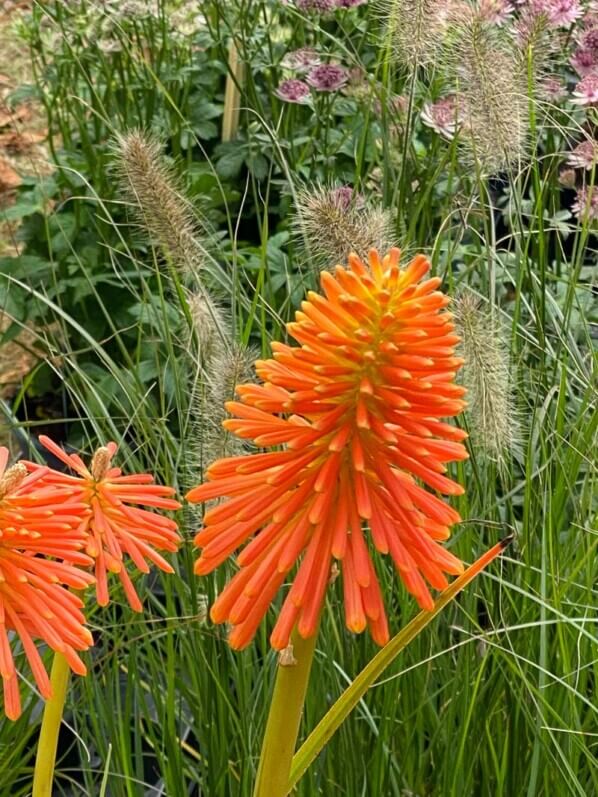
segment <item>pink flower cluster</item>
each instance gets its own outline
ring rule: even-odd
[[[575,200],[571,208],[574,215],[583,222],[598,220],[598,187],[592,184],[595,171],[598,165],[598,143],[590,137],[578,144],[567,154],[567,168],[560,171],[559,181],[565,188],[575,188],[578,181],[575,169],[593,172],[590,176],[590,183],[586,185],[586,178],[583,176],[582,185],[577,190]]]
[[[505,23],[515,10],[514,7],[509,0],[479,0],[478,10],[482,19],[486,21],[500,26]]]
[[[333,204],[341,210],[347,212],[350,208],[361,209],[365,208],[365,201],[364,196],[354,191],[352,187],[345,185],[332,189],[330,192],[330,198]]]
[[[572,167],[587,170],[593,169],[598,163],[598,144],[594,141],[590,139],[586,139],[576,146],[569,154],[567,160],[568,165]]]
[[[583,222],[590,221],[594,221],[598,219],[598,188],[592,185],[588,187],[583,187],[578,190],[575,202],[572,206],[572,212]]]
[[[449,95],[433,103],[429,103],[425,104],[421,116],[422,122],[439,134],[448,139],[452,139],[459,126],[459,104],[457,98],[453,95]]]
[[[574,35],[577,48],[569,61],[581,78],[574,89],[573,96],[573,102],[580,105],[593,105],[598,103],[598,16],[590,11],[584,17],[581,29]]]
[[[281,66],[303,77],[283,80],[275,90],[275,94],[284,101],[294,103],[305,103],[309,101],[310,95],[310,88],[320,92],[334,92],[345,86],[349,79],[351,73],[344,67],[336,64],[328,63],[322,64],[320,57],[316,51],[311,48],[302,48],[286,54],[281,62]]]
[[[531,0],[530,5],[532,10],[537,14],[545,14],[551,27],[567,27],[577,20],[583,13],[579,0]]]

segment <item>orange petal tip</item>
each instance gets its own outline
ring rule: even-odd
[[[199,485],[189,490],[185,496],[185,500],[192,503],[201,501],[201,489],[204,485]]]

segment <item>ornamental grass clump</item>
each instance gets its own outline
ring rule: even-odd
[[[134,130],[117,137],[115,146],[116,170],[124,194],[133,208],[140,227],[177,271],[172,282],[173,293],[180,296],[177,275],[183,280],[186,313],[181,312],[181,347],[185,353],[190,397],[189,406],[191,438],[202,441],[198,447],[194,446],[194,457],[185,464],[188,470],[184,477],[189,482],[202,474],[202,461],[239,450],[229,448],[230,436],[223,433],[221,422],[223,418],[222,409],[225,399],[233,395],[227,384],[246,371],[248,359],[244,348],[232,339],[225,313],[211,295],[202,278],[207,255],[206,242],[194,211],[173,168],[166,161],[160,144],[156,138],[141,131]],[[234,132],[228,123],[230,136]]]

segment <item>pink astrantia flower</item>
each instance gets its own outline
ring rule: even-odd
[[[448,139],[453,137],[458,127],[459,122],[458,115],[458,103],[455,95],[450,95],[441,99],[434,103],[427,103],[424,107],[421,116],[422,122],[439,134]]]
[[[576,183],[576,173],[573,169],[567,168],[561,170],[559,174],[558,181],[561,185],[567,188],[571,189],[575,187]]]
[[[485,21],[498,25],[502,25],[514,11],[514,6],[507,0],[480,0],[478,8],[480,17]]]
[[[593,72],[583,77],[578,83],[573,93],[573,102],[580,105],[593,105],[598,103],[598,72]]]
[[[594,52],[590,49],[580,48],[573,55],[570,60],[570,62],[579,75],[583,77],[595,71],[598,66],[598,52]]]
[[[297,79],[289,79],[281,82],[274,93],[282,100],[286,102],[303,104],[307,102],[309,98],[310,92],[309,88],[305,82]]]
[[[598,54],[598,26],[592,25],[581,32],[577,38],[581,49],[588,50],[594,54]]]
[[[351,207],[358,208],[363,208],[365,204],[363,196],[355,191],[351,186],[341,186],[331,190],[330,195],[333,203],[341,210],[346,211]]]
[[[553,103],[555,103],[567,96],[566,88],[563,82],[560,78],[553,76],[548,76],[541,81],[540,86],[540,91],[543,98]]]
[[[585,187],[580,188],[577,192],[576,199],[571,208],[575,216],[582,221],[592,221],[598,219],[598,188],[595,186],[590,186],[589,189]]]
[[[310,48],[303,48],[289,52],[285,55],[281,62],[281,67],[298,72],[305,72],[321,63],[320,57],[314,49]]]
[[[567,160],[567,164],[574,168],[582,168],[590,171],[598,162],[598,145],[594,140],[587,139],[578,144],[569,154]]]
[[[352,8],[361,5],[368,0],[335,0],[336,7],[343,8]]]
[[[332,64],[324,64],[315,67],[310,71],[307,77],[307,83],[318,91],[323,91],[330,92],[338,90],[347,83],[348,77],[348,72],[344,67]]]
[[[551,26],[555,27],[568,26],[582,15],[582,10],[578,0],[532,0],[531,5],[533,10],[537,13],[545,13]]]

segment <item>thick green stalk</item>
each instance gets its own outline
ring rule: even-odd
[[[302,639],[295,628],[291,638],[295,663],[288,665],[279,663],[260,759],[253,797],[286,797],[289,791],[289,776],[297,739],[310,672],[315,648],[317,633],[308,639]]]
[[[291,774],[286,791],[271,792],[271,797],[287,794],[297,783],[341,725],[381,674],[395,659],[398,655],[481,571],[501,553],[513,538],[509,537],[496,545],[484,554],[447,587],[439,596],[432,611],[422,611],[386,645],[378,653],[360,673],[326,714],[309,736],[293,758]]]
[[[57,652],[54,657],[51,674],[52,697],[47,700],[44,710],[36,757],[32,790],[32,797],[51,797],[58,740],[59,731],[62,719],[70,672],[69,666],[63,655]]]

